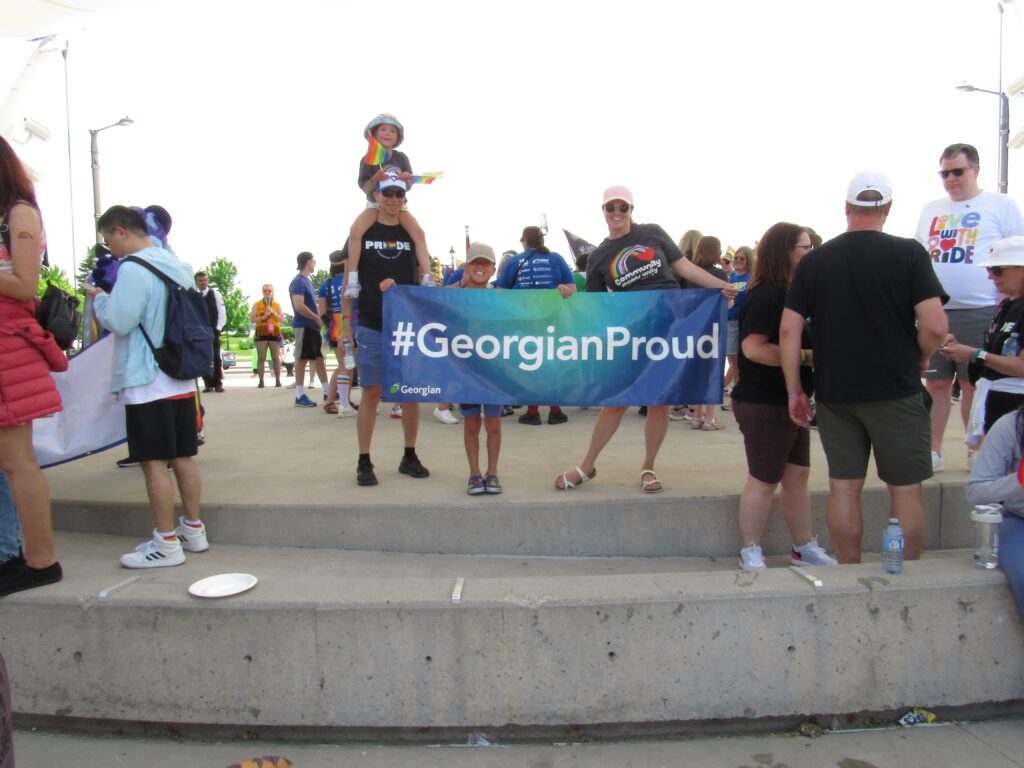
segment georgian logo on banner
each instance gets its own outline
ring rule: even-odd
[[[525,403],[568,405],[657,405],[721,403],[726,339],[726,302],[719,291],[708,289],[573,294],[566,300],[555,290],[444,289],[396,286],[383,295],[383,399],[390,401],[410,401],[496,404]]]

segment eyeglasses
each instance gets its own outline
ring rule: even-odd
[[[989,275],[997,277],[1001,276],[1005,272],[1005,267],[999,266],[994,267],[987,267],[986,269]]]
[[[962,176],[966,170],[977,167],[972,164],[965,168],[955,168],[947,170],[941,170],[938,172],[941,178],[945,180],[951,175],[958,178]]]
[[[610,213],[615,211],[616,207],[620,213],[625,213],[629,211],[631,207],[630,205],[625,203],[621,203],[617,206],[613,203],[606,203],[603,207],[605,211]]]
[[[406,195],[405,191],[401,189],[391,187],[381,191],[381,195],[388,198],[404,198]]]
[[[808,251],[813,249],[815,245],[811,244],[806,245],[798,244],[793,247],[803,249]]]
[[[738,257],[734,257],[733,262],[741,262],[739,261],[745,262],[747,261],[747,257],[743,256],[736,256]]]

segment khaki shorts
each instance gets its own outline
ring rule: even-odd
[[[949,332],[955,336],[958,342],[974,347],[982,347],[983,337],[994,316],[996,307],[990,307],[946,310],[949,326]],[[958,380],[969,385],[967,363],[954,363],[936,351],[930,359],[928,369],[922,376],[925,380],[937,380],[952,381],[955,373]]]
[[[932,476],[929,415],[920,392],[908,397],[894,400],[841,404],[817,403],[817,417],[820,436],[828,464],[830,478],[842,480],[865,479],[869,454],[874,451],[877,474],[882,481],[890,485],[901,486],[917,484]]]

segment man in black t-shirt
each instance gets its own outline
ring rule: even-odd
[[[357,361],[363,393],[357,418],[359,453],[357,468],[357,484],[370,487],[378,483],[370,457],[370,448],[376,417],[376,410],[382,394],[382,371],[384,348],[387,342],[383,332],[383,293],[395,285],[417,285],[419,280],[417,256],[412,237],[398,221],[405,199],[405,184],[399,180],[388,178],[379,183],[375,195],[379,205],[377,220],[361,238],[362,255],[360,264],[359,323],[356,340],[358,349]],[[415,478],[429,477],[429,471],[420,462],[415,449],[420,417],[420,403],[404,402],[401,415],[406,449],[397,471]],[[350,322],[353,300],[345,297],[342,306],[344,320],[343,333],[351,341]]]
[[[830,491],[827,514],[830,533],[840,563],[860,563],[863,528],[860,500],[869,454],[874,451],[878,475],[889,488],[892,515],[898,518],[904,531],[906,559],[919,559],[925,527],[920,483],[932,475],[929,416],[923,401],[920,374],[947,333],[942,290],[925,249],[915,241],[882,233],[891,206],[892,188],[887,176],[865,171],[854,177],[846,193],[847,231],[808,254],[798,265],[787,298],[780,329],[780,347],[791,418],[800,426],[809,426],[810,406],[799,381],[801,340],[805,317],[810,319],[819,432],[829,465]]]

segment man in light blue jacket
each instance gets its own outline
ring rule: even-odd
[[[143,326],[157,349],[163,344],[168,293],[167,285],[142,265],[122,261],[114,287],[109,295],[89,285],[86,289],[95,294],[95,315],[102,325],[115,334],[113,389],[125,407],[129,454],[139,462],[145,476],[147,492],[156,525],[152,538],[119,559],[125,568],[144,568],[180,565],[185,562],[184,550],[200,552],[209,548],[205,529],[200,517],[201,473],[193,457],[198,453],[195,381],[174,379],[161,371],[139,325]],[[193,287],[193,269],[168,249],[153,243],[144,218],[133,209],[114,205],[99,218],[98,226],[112,253],[118,260],[130,255],[147,262],[185,288]],[[174,525],[175,494],[167,468],[174,469],[185,515]]]

